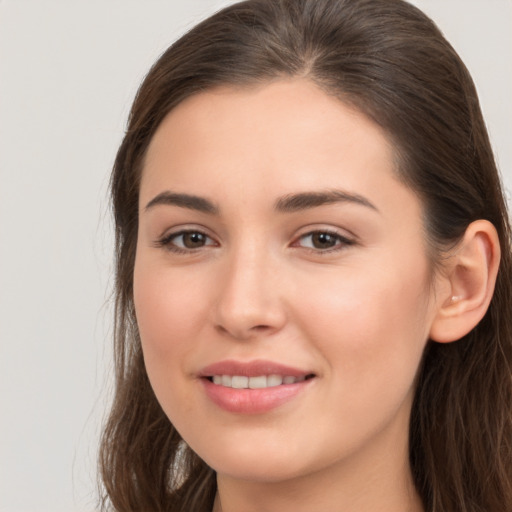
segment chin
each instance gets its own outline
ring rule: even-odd
[[[240,480],[263,483],[278,483],[294,479],[303,474],[302,468],[294,467],[294,463],[290,462],[276,466],[268,460],[263,460],[265,456],[260,456],[258,460],[230,461],[222,461],[216,466],[212,466],[218,475]]]
[[[208,447],[199,447],[196,453],[213,469],[219,474],[230,478],[263,483],[276,483],[293,479],[319,469],[322,465],[322,461],[311,461],[293,448],[293,444],[287,443],[285,439],[263,441],[249,438],[241,440],[230,440],[225,443],[212,444]],[[215,446],[215,450],[211,450],[212,446]]]

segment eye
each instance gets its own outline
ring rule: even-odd
[[[171,233],[166,236],[157,242],[157,246],[166,248],[174,252],[183,253],[200,249],[206,246],[215,246],[216,244],[213,239],[201,231],[193,230],[182,230],[182,231]]]
[[[321,252],[325,252],[335,250],[342,249],[347,246],[354,244],[354,241],[337,233],[329,231],[322,231],[315,231],[302,235],[294,245]]]

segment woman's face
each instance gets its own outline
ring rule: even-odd
[[[381,467],[406,461],[408,426],[415,376],[436,310],[435,287],[427,259],[420,204],[416,195],[397,180],[392,148],[379,126],[306,80],[280,81],[254,89],[219,89],[186,99],[165,118],[150,144],[143,170],[140,193],[140,219],[134,277],[135,308],[148,375],[162,408],[190,447],[221,475],[260,481],[278,481],[368,461]]]

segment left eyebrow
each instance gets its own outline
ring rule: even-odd
[[[295,194],[290,194],[282,197],[277,200],[274,207],[276,211],[283,213],[290,213],[326,205],[336,203],[350,203],[360,205],[371,209],[379,213],[378,208],[366,198],[360,195],[341,190],[329,190],[323,191],[304,192]]]
[[[218,215],[219,209],[216,205],[206,198],[194,195],[179,193],[174,193],[170,191],[164,191],[156,196],[146,205],[145,209],[146,211],[158,205],[173,205],[179,207],[198,211],[207,214]]]

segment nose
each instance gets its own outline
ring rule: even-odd
[[[215,315],[214,321],[216,329],[223,334],[237,340],[247,340],[252,338],[271,335],[282,329],[286,322],[286,312],[283,297],[284,290],[280,283],[278,266],[265,251],[246,250],[239,252],[223,262],[223,267],[218,277],[219,286],[214,309]]]

